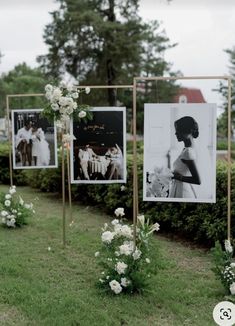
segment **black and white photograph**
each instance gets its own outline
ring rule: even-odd
[[[24,169],[47,168],[54,168],[58,166],[57,157],[57,140],[55,124],[50,122],[45,118],[41,116],[42,109],[29,109],[25,110],[12,110],[12,132],[13,154],[13,169]]]
[[[71,142],[71,183],[86,183],[90,184],[109,183],[122,183],[126,182],[126,109],[123,107],[96,107],[91,109],[93,115],[93,119],[87,122],[81,121],[82,122],[71,121],[71,133],[73,134],[75,139]]]
[[[143,190],[143,197],[144,201],[194,202],[201,202],[214,203],[216,200],[216,105],[207,103],[191,104],[174,103],[170,104],[145,104],[144,109],[144,167]]]

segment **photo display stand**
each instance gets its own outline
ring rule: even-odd
[[[96,89],[102,89],[106,90],[111,89],[116,89],[116,90],[120,89],[129,90],[133,91],[133,85],[89,85],[87,86],[78,86],[77,88],[83,89],[87,87],[89,87],[91,90]],[[135,192],[136,194],[136,189],[134,185],[136,184],[136,178],[135,165],[133,162],[133,215],[134,235],[134,242],[136,246],[136,221],[137,217],[136,204],[136,199]],[[136,132],[134,132],[134,128],[136,127],[136,123],[133,123],[136,119],[135,111],[132,108],[132,116],[133,114],[132,122],[132,126],[133,146],[133,161],[136,156]],[[123,106],[125,106],[125,103],[123,103]],[[72,157],[71,160],[72,162]]]
[[[150,82],[164,81],[189,80],[222,80],[227,81],[228,91],[228,133],[227,137],[228,141],[227,160],[227,239],[230,240],[231,238],[231,85],[232,85],[230,76],[206,76],[174,77],[134,77],[133,84],[133,140],[133,173],[134,171],[133,180],[133,202],[135,207],[133,207],[134,222],[135,230],[136,230],[137,219],[138,211],[138,191],[137,158],[137,146],[136,142],[137,136],[136,124],[137,108],[137,101],[138,83]]]
[[[71,193],[70,173],[69,154],[69,147],[65,145],[63,141],[62,142],[62,163],[61,161],[62,167],[62,203],[63,207],[62,212],[62,241],[64,248],[66,244],[66,215],[65,192],[65,146],[66,148],[67,154],[67,163],[68,171],[67,169],[68,179],[68,194],[70,206],[70,219],[72,222],[72,216]],[[11,111],[9,101],[10,103],[10,99],[16,98],[39,97],[44,97],[45,95],[46,94],[37,93],[39,94],[34,93],[36,94],[15,94],[7,95],[6,98],[6,106],[8,126],[9,151],[9,159],[10,181],[10,186],[13,186],[13,171],[12,150],[13,146],[12,139],[12,134],[13,122],[11,127],[10,120],[10,113]],[[56,154],[54,155],[57,155],[57,147],[56,150]],[[62,138],[63,140],[63,131],[62,133]],[[18,111],[22,110],[23,111],[25,109],[21,109]],[[31,110],[28,109],[27,111]]]

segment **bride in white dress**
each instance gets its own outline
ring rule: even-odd
[[[194,185],[200,185],[201,181],[197,165],[197,158],[196,151],[194,145],[194,139],[199,136],[198,124],[193,118],[189,116],[185,116],[175,122],[176,137],[179,142],[183,141],[185,146],[180,154],[173,164],[173,179],[169,195],[169,197],[174,198],[197,198],[197,195],[193,186]]]
[[[34,125],[32,128],[32,155],[35,167],[36,166],[48,166],[50,161],[50,151],[48,142],[45,139],[44,131],[40,128]]]

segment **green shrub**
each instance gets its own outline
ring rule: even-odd
[[[217,200],[215,204],[197,203],[144,202],[142,202],[143,195],[142,190],[143,179],[142,164],[142,156],[138,156],[139,209],[140,212],[146,215],[151,221],[160,223],[162,232],[170,232],[204,245],[213,246],[216,240],[223,241],[227,236],[227,166],[225,161],[217,161]],[[72,185],[72,193],[73,201],[88,205],[96,205],[106,212],[112,214],[115,208],[120,207],[124,207],[127,217],[132,220],[132,213],[133,209],[132,202],[133,198],[132,177],[132,155],[127,154],[127,182],[124,189],[121,188],[122,184],[113,184],[109,185],[101,184],[83,185],[85,184]],[[14,171],[14,183],[18,185],[27,183],[28,185],[46,192],[50,191],[61,193],[61,157],[59,154],[59,169],[21,170]],[[0,163],[4,161],[4,165],[0,164],[0,182],[5,183],[9,183],[9,173],[8,148],[3,151],[0,146]],[[231,216],[235,216],[235,190],[232,186],[231,195],[231,201],[232,205]],[[235,165],[233,162],[232,169],[232,185],[235,185]],[[232,222],[232,236],[235,237],[235,224]],[[67,187],[67,178],[66,180],[66,189]]]

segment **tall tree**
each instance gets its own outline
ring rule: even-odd
[[[44,91],[44,87],[46,82],[44,76],[39,69],[33,69],[28,66],[24,63],[18,65],[12,70],[7,73],[0,76],[0,117],[4,117],[6,110],[6,95],[11,94],[41,93],[45,92]],[[24,98],[20,97],[21,98],[12,98],[10,102],[10,109],[35,108],[35,107],[39,108],[44,104],[44,98],[32,97],[28,97]]]
[[[224,99],[223,108],[223,112],[218,119],[217,125],[218,135],[221,137],[227,137],[228,131],[228,90],[227,83],[225,84],[224,82],[220,82],[217,91],[221,94]],[[231,120],[232,128],[231,133],[234,134],[235,132],[235,46],[231,49],[227,49],[224,51],[228,54],[229,58],[229,73],[232,78],[232,94],[231,107],[232,105]]]
[[[52,13],[53,22],[46,26],[44,34],[45,43],[48,45],[49,51],[47,55],[38,57],[38,60],[45,73],[59,79],[63,74],[68,73],[76,80],[78,80],[84,84],[104,84],[111,85],[132,83],[133,76],[141,76],[162,75],[167,72],[170,73],[170,65],[163,59],[164,52],[172,46],[158,22],[144,23],[138,13],[139,0],[57,0],[60,8]],[[111,105],[116,105],[117,95],[114,89],[109,89],[108,94],[108,103]]]

